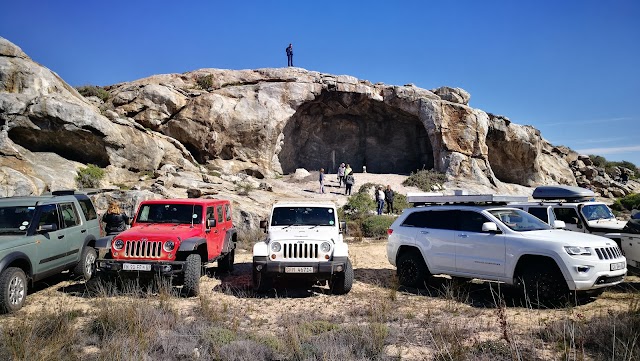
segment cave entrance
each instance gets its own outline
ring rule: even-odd
[[[367,172],[376,173],[390,173],[407,174],[418,169],[432,169],[434,165],[432,146],[425,128],[417,117],[401,110],[371,99],[362,94],[325,91],[317,98],[300,106],[284,128],[284,142],[279,158],[284,174],[292,173],[298,168],[304,168],[311,171],[323,168],[329,173],[335,173],[340,162],[349,163],[355,172],[360,172],[366,164]]]
[[[488,149],[489,162],[496,178],[502,182],[518,184],[526,186],[531,186],[535,185],[535,171],[534,167],[537,151],[531,143],[511,141],[507,138],[505,132],[489,126],[486,141]]]

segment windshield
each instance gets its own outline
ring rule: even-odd
[[[0,207],[0,234],[25,234],[32,221],[33,216],[35,212],[35,206],[15,206],[13,207]]]
[[[524,211],[516,209],[495,209],[487,211],[497,218],[501,220],[504,225],[515,231],[526,231],[545,230],[552,229],[549,225],[538,218]]]
[[[611,219],[615,218],[615,217],[610,210],[605,204],[596,204],[592,205],[586,205],[582,207],[582,212],[585,217],[588,221],[603,219]]]
[[[197,224],[201,223],[202,215],[202,206],[198,205],[184,204],[144,204],[141,208],[137,216],[136,223],[166,223],[189,224]]]
[[[273,213],[271,223],[272,226],[306,225],[312,226],[331,226],[335,225],[335,214],[333,208],[321,207],[275,207]]]

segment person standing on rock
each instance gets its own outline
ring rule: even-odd
[[[105,229],[106,235],[115,235],[120,233],[124,231],[129,223],[130,219],[125,213],[121,211],[119,204],[114,201],[109,204],[107,212],[102,216],[102,221],[105,225]]]
[[[352,173],[349,173],[349,174],[345,176],[345,195],[351,195],[351,191],[352,187],[355,182],[355,181],[354,177]]]
[[[286,52],[288,60],[288,67],[293,67],[293,52],[292,45],[291,42],[287,48],[286,47]]]
[[[375,192],[375,197],[377,205],[377,213],[378,215],[382,215],[385,201],[385,194],[383,190],[382,186],[379,186],[377,190]]]
[[[342,183],[345,183],[345,172],[346,168],[344,163],[341,163],[338,169],[337,174],[338,179],[339,183],[339,187],[341,187]]]
[[[390,187],[388,184],[385,190],[384,189],[385,201],[387,205],[387,212],[388,214],[392,214],[394,213],[393,204],[395,193]]]
[[[325,180],[324,168],[321,168],[319,174],[320,192],[318,193],[325,193],[324,188],[324,178]]]

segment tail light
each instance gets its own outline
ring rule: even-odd
[[[393,229],[389,228],[388,230],[387,228],[387,234],[390,235],[393,233]]]

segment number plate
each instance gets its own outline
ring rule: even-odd
[[[314,272],[313,267],[285,267],[285,273],[312,273]]]
[[[136,264],[124,263],[123,266],[123,270],[128,271],[151,271],[151,264]]]
[[[612,271],[621,270],[625,268],[625,262],[619,262],[615,263],[612,263],[610,266],[610,270]]]

